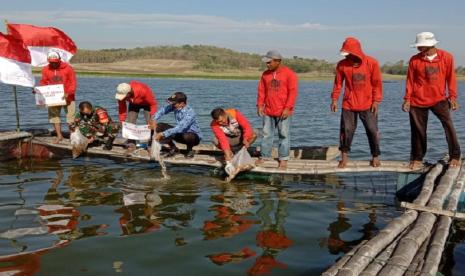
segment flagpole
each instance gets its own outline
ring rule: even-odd
[[[12,87],[12,89],[14,98],[16,115],[16,131],[19,132],[20,132],[20,121],[18,105],[17,94],[17,88],[14,84]],[[6,31],[7,35],[9,33],[8,30],[8,23],[7,19],[4,20]]]
[[[20,132],[20,121],[19,112],[17,96],[17,89],[15,85],[12,86],[13,92],[15,105],[16,117],[16,131],[19,132]]]

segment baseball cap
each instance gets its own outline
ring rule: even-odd
[[[262,61],[265,62],[269,62],[273,60],[282,60],[283,58],[281,54],[276,50],[270,50],[262,57]]]
[[[128,83],[121,83],[117,86],[116,90],[115,99],[120,101],[124,100],[129,92],[131,92],[132,88],[131,87]]]
[[[187,96],[182,92],[176,92],[170,96],[167,100],[170,104],[174,104],[178,103],[187,102]]]
[[[50,51],[49,53],[48,51],[47,58],[48,62],[59,62],[60,60],[60,56],[58,52],[54,51]]]

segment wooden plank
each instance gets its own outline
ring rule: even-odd
[[[295,174],[306,175],[337,173],[372,172],[414,172],[408,166],[408,162],[394,161],[383,161],[382,166],[377,168],[369,166],[369,161],[365,160],[354,160],[350,161],[347,167],[343,169],[337,168],[338,161],[292,159],[289,160],[287,170],[278,169],[278,162],[275,160],[268,160],[263,164],[251,170],[252,172],[268,174],[287,174],[291,175]],[[165,164],[180,165],[190,165],[207,166],[216,168],[220,168],[224,165],[221,161],[221,155],[196,154],[194,158],[188,159],[179,154],[173,157],[164,158]],[[87,150],[87,155],[105,157],[116,159],[140,161],[150,161],[150,158],[146,150],[139,150],[139,155],[125,156],[125,149],[116,145],[112,151],[106,151],[99,147],[92,147]],[[32,142],[38,144],[43,145],[52,150],[56,149],[60,149],[62,153],[57,152],[57,155],[70,153],[71,147],[68,140],[64,140],[61,144],[52,144],[53,137],[34,137]],[[201,149],[213,149],[207,146]],[[420,170],[426,170],[426,167]]]
[[[447,210],[439,209],[432,207],[424,206],[416,204],[405,202],[401,202],[401,207],[409,209],[411,209],[419,211],[432,213],[437,215],[441,215],[457,219],[464,220],[465,218],[465,213],[460,213]]]
[[[15,140],[27,138],[31,137],[32,135],[27,132],[20,132],[11,131],[7,132],[0,132],[0,142],[3,141]]]

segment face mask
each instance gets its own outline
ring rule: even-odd
[[[87,120],[91,119],[92,115],[93,114],[87,114],[80,112],[82,118],[86,120]]]

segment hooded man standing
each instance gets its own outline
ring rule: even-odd
[[[340,168],[346,168],[349,159],[348,156],[359,117],[365,128],[369,143],[372,159],[369,164],[374,167],[379,167],[381,164],[379,158],[380,153],[378,123],[378,106],[382,99],[382,80],[381,73],[378,61],[372,57],[365,55],[362,50],[360,42],[356,38],[348,37],[344,42],[340,51],[345,58],[338,63],[336,69],[336,74],[332,94],[331,112],[337,112],[338,100],[343,84],[345,88],[342,106],[340,129],[340,150],[342,156],[338,166]]]
[[[409,112],[411,131],[411,145],[410,168],[414,169],[421,165],[427,150],[427,128],[428,116],[430,109],[440,121],[444,129],[449,150],[450,166],[455,167],[460,164],[461,151],[460,147],[450,113],[450,109],[454,110],[458,110],[457,95],[457,84],[453,56],[446,51],[435,48],[435,46],[438,42],[435,38],[434,34],[430,32],[423,32],[416,35],[416,42],[410,47],[416,47],[419,52],[410,59],[408,69],[406,85],[406,91],[402,108],[404,112]],[[447,85],[448,95],[446,93],[446,87]]]
[[[75,102],[76,80],[76,75],[71,65],[61,60],[59,53],[54,51],[48,53],[47,57],[49,64],[42,69],[42,75],[40,85],[54,85],[63,84],[64,88],[65,98],[67,105],[62,107],[66,113],[67,123],[70,124],[73,122],[76,109]],[[61,129],[61,120],[60,118],[62,106],[54,106],[48,108],[48,114],[49,120],[53,125],[57,136],[53,143],[58,143],[63,140],[63,137]]]
[[[259,116],[263,118],[263,135],[261,147],[261,157],[256,164],[262,164],[265,159],[270,159],[272,155],[273,138],[276,128],[278,129],[279,139],[279,146],[278,150],[279,164],[279,169],[286,169],[289,158],[290,146],[290,128],[291,120],[298,92],[298,84],[297,75],[289,68],[281,64],[283,57],[277,50],[271,50],[263,57],[262,61],[266,63],[267,69],[262,75],[258,85],[257,112]]]

